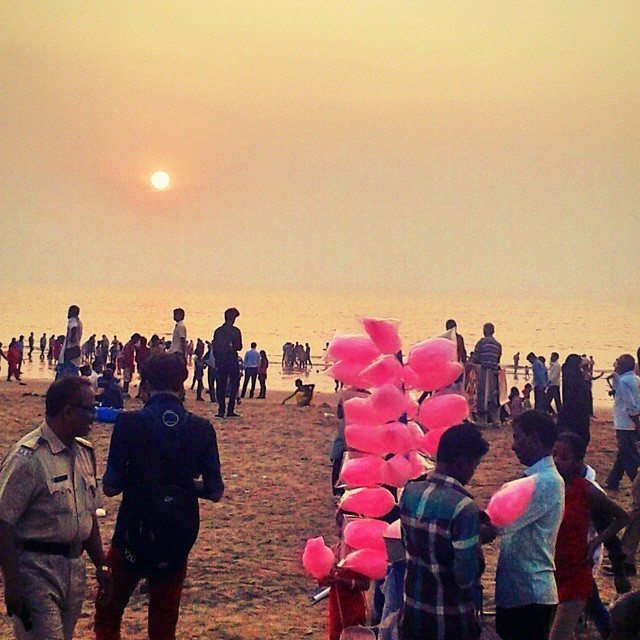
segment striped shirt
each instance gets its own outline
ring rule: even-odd
[[[486,336],[479,340],[474,349],[473,359],[474,363],[479,364],[483,367],[488,368],[495,368],[499,365],[502,353],[502,345],[492,336]]]
[[[479,633],[473,588],[479,577],[479,510],[469,493],[452,477],[432,473],[426,481],[409,483],[404,490],[400,504],[402,532],[406,550],[407,568],[404,591],[405,603],[401,624],[401,637],[405,640],[467,640],[477,638]]]

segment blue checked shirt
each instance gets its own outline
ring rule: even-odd
[[[479,510],[470,495],[456,479],[433,473],[426,481],[409,483],[404,490],[400,504],[402,534],[406,550],[407,564],[405,583],[405,603],[401,623],[401,637],[405,640],[468,640],[479,637],[479,628],[474,600],[474,587],[479,577]]]

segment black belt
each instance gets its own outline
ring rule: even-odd
[[[19,540],[17,546],[22,550],[31,552],[61,556],[71,559],[79,558],[82,554],[83,548],[82,546],[60,543],[31,540]]]

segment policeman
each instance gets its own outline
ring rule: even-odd
[[[21,439],[9,453],[0,466],[0,567],[4,575],[6,612],[12,616],[15,636],[19,640],[70,640],[80,614],[85,593],[85,561],[82,554],[85,549],[97,570],[98,600],[110,598],[111,580],[104,554],[95,510],[97,505],[96,462],[92,445],[82,437],[89,433],[95,414],[94,397],[90,382],[86,378],[62,376],[50,386],[46,395],[46,419],[42,425]]]

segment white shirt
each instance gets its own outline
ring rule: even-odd
[[[560,386],[560,380],[562,368],[558,360],[550,363],[548,370],[549,386]]]
[[[68,319],[67,331],[63,345],[60,353],[59,360],[61,362],[66,362],[64,355],[67,347],[80,346],[82,337],[83,327],[81,320],[77,317],[73,317]],[[76,340],[74,341],[69,340],[72,328],[77,328]],[[79,366],[80,364],[81,357],[79,356],[71,360],[72,364]]]
[[[187,329],[183,319],[180,321],[176,322],[174,330],[172,339],[171,346],[168,352],[171,353],[180,353],[184,356],[182,345],[181,338],[184,338],[186,344],[187,334]]]

